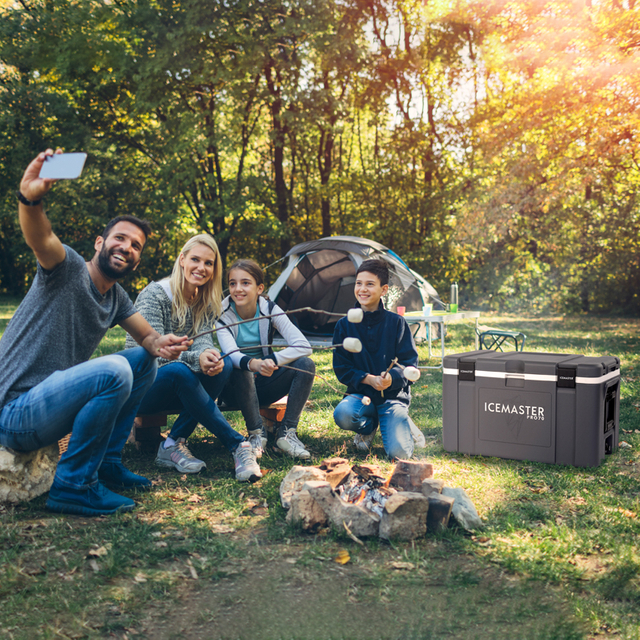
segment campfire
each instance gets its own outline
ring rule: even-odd
[[[348,480],[336,488],[337,495],[347,503],[360,504],[365,508],[382,517],[384,510],[384,506],[390,496],[397,492],[395,488],[389,487],[391,476],[386,479],[375,470],[372,465],[361,466],[353,465]]]
[[[448,526],[451,515],[466,528],[476,528],[482,524],[473,505],[462,489],[448,489],[441,480],[433,479],[433,465],[422,461],[399,460],[388,477],[379,466],[367,464],[352,465],[344,458],[325,459],[318,467],[295,466],[281,483],[280,492],[282,504],[288,510],[287,521],[300,525],[303,530],[313,532],[330,525],[346,530],[353,537],[379,536],[386,539],[414,539],[430,531],[440,531]],[[470,518],[463,514],[468,511]]]

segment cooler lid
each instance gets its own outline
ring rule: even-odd
[[[566,385],[573,387],[575,383],[598,384],[620,376],[619,359],[613,356],[590,357],[579,355],[550,353],[475,351],[446,356],[443,362],[443,374],[459,376],[460,369],[475,369],[475,378],[504,378],[514,376],[529,380],[557,382],[564,387],[563,381],[573,378],[575,382]],[[464,374],[461,379],[475,379]]]

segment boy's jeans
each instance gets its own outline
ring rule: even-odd
[[[63,371],[56,371],[39,384],[4,406],[0,413],[0,444],[18,451],[31,451],[53,444],[71,432],[71,437],[67,451],[63,453],[57,467],[54,483],[76,489],[84,489],[98,481],[97,471],[102,462],[120,462],[123,447],[131,430],[138,405],[155,379],[157,368],[156,360],[142,346],[87,361]]]
[[[191,435],[199,423],[219,438],[228,450],[233,451],[244,440],[243,436],[234,430],[222,414],[216,403],[217,398],[231,375],[233,367],[229,358],[225,358],[223,371],[214,376],[194,372],[183,362],[173,362],[160,367],[155,382],[142,401],[138,412],[142,415],[164,412],[180,414],[175,421],[170,433],[171,439],[187,438]]]
[[[413,453],[414,443],[408,419],[408,406],[397,400],[388,400],[379,405],[370,404],[366,406],[362,401],[363,395],[356,394],[345,397],[336,407],[334,411],[334,420],[341,429],[353,431],[362,435],[370,435],[379,425],[385,451],[391,459],[410,459]]]

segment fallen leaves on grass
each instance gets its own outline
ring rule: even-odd
[[[413,563],[409,562],[396,561],[389,564],[390,568],[396,570],[404,570],[406,571],[415,569],[415,565]]]
[[[88,551],[87,556],[89,558],[98,558],[106,556],[109,552],[112,546],[111,544],[106,544],[106,545],[91,549]]]
[[[339,564],[344,565],[350,561],[351,559],[349,554],[347,550],[345,549],[341,549],[337,552],[339,553],[334,557],[334,561]]]

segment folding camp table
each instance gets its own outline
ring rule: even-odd
[[[459,311],[454,313],[448,312],[438,311],[430,315],[425,315],[421,312],[407,312],[404,317],[410,326],[424,322],[427,326],[428,354],[429,359],[434,357],[440,358],[441,362],[437,365],[433,366],[420,366],[421,369],[442,369],[445,355],[445,326],[452,321],[467,320],[475,320],[475,349],[479,350],[478,335],[478,322],[480,315],[480,311]],[[432,324],[440,324],[440,340],[441,346],[440,355],[434,355],[432,351]]]

